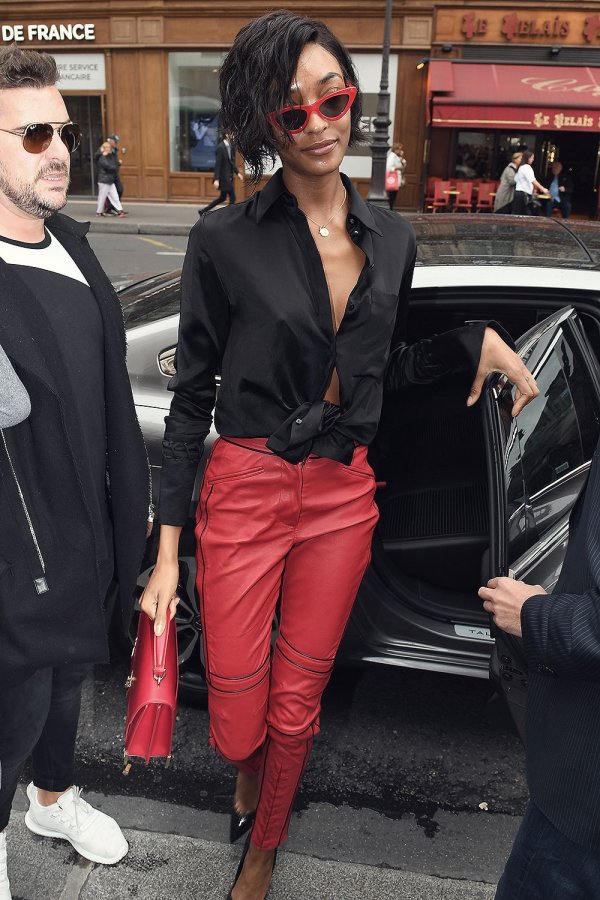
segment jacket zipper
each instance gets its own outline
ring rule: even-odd
[[[4,447],[10,467],[28,525],[44,577],[34,577],[33,581],[37,593],[42,594],[48,591],[49,587],[45,575],[46,570],[44,560],[30,515],[6,442],[4,432],[1,428],[0,431]]]

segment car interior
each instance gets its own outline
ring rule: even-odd
[[[490,494],[481,406],[466,407],[471,378],[455,375],[434,384],[410,386],[385,394],[380,427],[369,454],[380,487],[376,497],[381,512],[373,549],[373,563],[394,594],[419,611],[437,618],[484,622],[486,617],[476,593],[486,569],[490,538]],[[530,304],[514,297],[464,298],[424,294],[412,305],[409,320],[409,342],[477,320],[496,320],[516,339],[565,303],[532,296]],[[600,358],[599,313],[583,304],[579,312],[589,341]]]

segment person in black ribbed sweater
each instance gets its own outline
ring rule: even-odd
[[[31,409],[28,393],[14,370],[2,347],[0,347],[0,429],[11,427],[26,419]]]
[[[569,545],[560,578],[552,594],[546,594],[543,588],[504,578],[491,579],[479,592],[497,627],[522,639],[529,669],[526,744],[527,773],[531,799],[497,890],[496,900],[592,900],[600,895],[600,444],[595,451],[587,483],[571,515]]]

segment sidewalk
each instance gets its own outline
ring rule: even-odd
[[[235,873],[242,848],[196,838],[124,829],[131,851],[117,866],[100,866],[84,860],[65,842],[39,838],[30,834],[23,822],[22,815],[13,814],[7,833],[9,841],[9,870],[13,900],[125,900],[130,897],[148,900],[224,900]],[[288,852],[280,852],[268,900],[408,900],[492,900],[496,888],[490,885],[319,859]]]
[[[24,794],[20,788],[7,832],[12,900],[128,900],[133,897],[148,900],[226,900],[242,849],[214,839],[216,835],[227,835],[228,821],[225,815],[208,814],[204,828],[193,815],[186,821],[185,810],[171,810],[169,805],[138,799],[89,795],[89,800],[123,822],[131,851],[117,866],[98,866],[81,858],[67,842],[36,837],[29,832],[23,822]],[[458,877],[439,877],[378,865],[358,864],[304,854],[297,849],[279,853],[269,900],[437,900],[493,900],[496,885]],[[173,814],[178,816],[176,827]]]
[[[115,216],[107,216],[103,218],[96,218],[95,211],[96,207],[94,198],[87,199],[70,199],[62,212],[79,221],[91,221],[91,231],[97,233],[155,234],[187,236],[191,228],[198,218],[198,204],[181,204],[170,202],[158,203],[124,202],[123,207],[128,214],[127,218],[119,218]]]

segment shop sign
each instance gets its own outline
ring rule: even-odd
[[[0,34],[2,42],[7,43],[29,41],[33,42],[80,41],[95,41],[95,23],[87,23],[51,24],[39,23],[37,24],[4,24],[0,26]]]
[[[570,29],[570,24],[569,20],[558,15],[549,18],[533,17],[527,13],[519,13],[513,12],[503,16],[500,31],[501,36],[510,42],[517,38],[535,38],[540,37],[558,39],[567,37]],[[469,40],[478,34],[487,34],[488,20],[484,17],[477,17],[475,13],[467,13],[463,15],[461,30],[462,34]]]
[[[53,54],[59,71],[59,79],[56,86],[60,91],[69,91],[78,90],[87,91],[106,90],[105,67],[105,58],[103,53],[95,53],[65,54]]]
[[[562,130],[560,129],[583,131],[600,131],[600,116],[596,113],[569,114],[561,111],[540,111],[535,112],[532,117],[532,122],[535,127],[539,129]]]
[[[587,94],[596,97],[600,96],[600,83],[581,81],[577,78],[549,78],[542,75],[535,75],[522,78],[521,83],[528,85],[534,90],[553,93],[564,93]]]
[[[520,7],[516,9],[472,9],[466,12],[464,7],[440,9],[436,12],[435,42],[466,42],[544,43],[552,45],[600,45],[600,14],[572,9],[555,10],[548,12]]]

